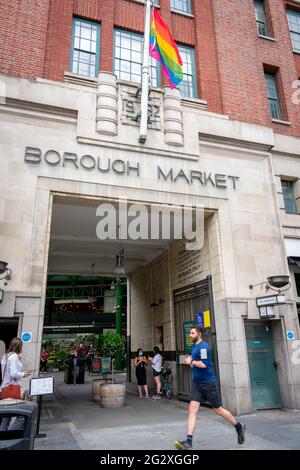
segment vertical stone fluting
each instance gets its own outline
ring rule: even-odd
[[[113,135],[117,135],[117,100],[118,102],[117,93],[117,78],[115,74],[108,72],[99,72],[98,76],[97,85],[97,93],[96,116],[96,131],[103,134]]]
[[[177,146],[183,146],[183,122],[180,90],[176,88],[172,90],[167,86],[164,90],[164,137],[165,143],[170,145]]]

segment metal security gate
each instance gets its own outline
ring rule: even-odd
[[[217,376],[219,375],[218,368],[218,362],[216,342],[216,334],[214,316],[212,289],[212,281],[211,276],[207,276],[207,278],[194,284],[174,291],[174,309],[175,319],[176,341],[177,386],[178,398],[182,400],[189,400],[191,381],[191,367],[180,363],[180,358],[185,352],[185,342],[184,323],[189,322],[197,323],[197,312],[209,310],[210,314],[211,327],[205,330],[204,340],[208,342],[212,350],[214,366],[214,371]]]

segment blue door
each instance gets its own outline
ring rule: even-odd
[[[251,385],[252,399],[253,407],[257,409],[276,408],[281,406],[281,402],[277,371],[277,364],[275,360],[272,333],[272,327],[270,323],[246,323],[246,334],[248,358]]]

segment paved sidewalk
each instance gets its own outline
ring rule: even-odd
[[[133,386],[129,384],[125,407],[115,409],[101,408],[99,404],[92,401],[92,380],[97,377],[86,376],[86,383],[81,385],[64,385],[62,373],[55,373],[55,396],[44,398],[40,427],[40,433],[47,433],[47,438],[35,439],[35,449],[68,450],[84,449],[89,450],[152,450],[169,450],[174,449],[174,439],[185,439],[187,410],[188,404],[174,399],[169,400],[165,398],[160,400],[140,399],[136,396]],[[300,411],[287,411],[281,410],[261,411],[254,414],[241,417],[247,426],[246,443],[240,447],[237,443],[236,434],[233,428],[206,408],[202,408],[198,414],[197,426],[193,446],[195,450],[208,449],[244,449],[253,450],[257,449],[272,450],[300,449]],[[119,375],[117,382],[125,381],[125,375]]]

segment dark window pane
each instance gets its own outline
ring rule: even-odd
[[[297,293],[297,296],[300,297],[300,273],[294,273],[295,280]]]
[[[264,0],[254,0],[254,6],[256,21],[258,33],[259,35],[268,36],[268,31],[266,19],[264,4]]]
[[[273,119],[282,119],[280,105],[278,97],[277,87],[275,75],[267,73],[265,73],[266,84],[267,88],[267,97],[268,95],[270,113]]]
[[[285,181],[281,181],[282,186],[283,196],[285,207],[286,212],[289,213],[297,213],[297,209],[296,202],[293,190],[293,183],[290,181]]]
[[[296,10],[288,9],[287,12],[287,16],[288,22],[291,38],[293,49],[298,52],[300,52],[300,11]]]

